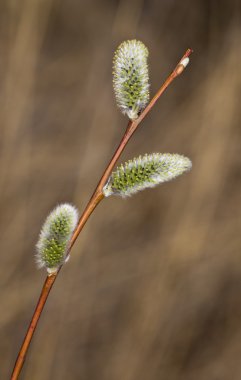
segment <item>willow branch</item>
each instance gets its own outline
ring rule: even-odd
[[[94,192],[80,218],[77,226],[72,236],[67,254],[69,255],[72,248],[75,242],[88,219],[96,207],[104,197],[103,193],[103,189],[116,163],[130,139],[142,121],[151,110],[159,98],[176,77],[180,75],[186,67],[186,63],[185,59],[191,55],[192,50],[188,49],[183,56],[175,68],[140,115],[137,119],[130,121],[120,143],[105,170]],[[28,349],[43,309],[52,287],[61,269],[61,266],[58,272],[47,277],[45,281],[36,307],[34,313],[18,355],[12,374],[11,380],[15,380],[18,379],[20,373],[25,360]]]

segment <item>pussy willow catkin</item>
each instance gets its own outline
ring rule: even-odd
[[[113,80],[114,88],[117,104],[123,113],[128,115],[128,117],[132,120],[136,119],[141,110],[143,110],[149,101],[149,80],[147,60],[148,54],[148,50],[142,42],[135,40],[130,40],[122,43],[115,52],[113,64]]]
[[[66,259],[66,254],[69,242],[78,221],[78,213],[77,209],[73,206],[66,203],[58,206],[50,213],[45,222],[40,233],[39,239],[36,248],[37,248],[36,261],[39,268],[45,267],[50,274],[56,272],[61,265],[63,265]]]
[[[191,169],[192,164],[189,158],[183,156],[178,154],[168,154],[154,153],[148,155],[140,156],[129,161],[117,168],[111,175],[103,190],[105,196],[107,197],[111,195],[119,195],[123,197],[129,196],[147,188],[150,188],[164,182],[169,181],[187,171]]]

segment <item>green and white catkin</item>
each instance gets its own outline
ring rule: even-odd
[[[150,188],[164,182],[169,181],[187,171],[191,169],[192,165],[190,159],[178,154],[168,154],[154,153],[144,155],[129,161],[117,168],[115,172],[112,173],[107,183],[103,189],[103,193],[107,197],[111,195],[119,195],[123,197],[129,196],[147,188]]]
[[[49,274],[56,273],[60,266],[63,265],[66,260],[66,256],[68,245],[74,230],[78,222],[78,213],[77,209],[73,206],[67,203],[59,205],[50,213],[45,222],[40,233],[38,242],[36,246],[37,250],[36,258],[37,266],[40,268],[44,266]]]
[[[128,117],[132,120],[136,119],[141,111],[145,108],[149,100],[149,80],[147,60],[148,54],[148,50],[142,42],[135,40],[128,40],[130,41],[125,41],[120,45],[115,53],[113,63],[113,83],[117,104],[123,113],[128,115]]]

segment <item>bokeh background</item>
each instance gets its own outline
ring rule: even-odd
[[[114,49],[125,39],[139,38],[149,47],[151,90],[153,95],[189,46],[194,49],[190,64],[182,76],[175,81],[142,124],[123,154],[122,161],[146,152],[174,152],[190,156],[194,170],[174,181],[141,193],[127,200],[113,197],[105,200],[91,217],[76,244],[70,261],[63,269],[51,293],[32,343],[21,377],[26,380],[72,379],[93,380],[237,380],[241,379],[241,206],[240,202],[241,136],[240,132],[241,110],[240,104],[241,86],[241,5],[239,0],[150,0],[86,1],[66,0],[0,0],[0,7],[0,208],[1,253],[0,258],[0,379],[8,379],[45,277],[45,272],[36,270],[33,256],[39,231],[48,212],[60,202],[72,202],[82,211],[124,131],[128,120],[116,109],[112,86],[112,60]]]

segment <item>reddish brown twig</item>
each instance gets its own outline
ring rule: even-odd
[[[183,56],[176,67],[166,80],[153,98],[137,119],[133,121],[129,121],[126,131],[120,143],[103,174],[93,194],[80,218],[71,240],[68,252],[68,255],[86,222],[96,207],[104,197],[103,192],[103,188],[107,181],[117,161],[131,137],[147,114],[148,114],[162,94],[177,76],[179,76],[183,71],[186,66],[182,64],[184,59],[189,57],[193,50],[188,49]],[[33,335],[36,328],[47,298],[61,268],[60,268],[57,273],[47,277],[44,283],[37,305],[20,350],[13,370],[11,380],[15,380],[18,379],[20,373]]]

